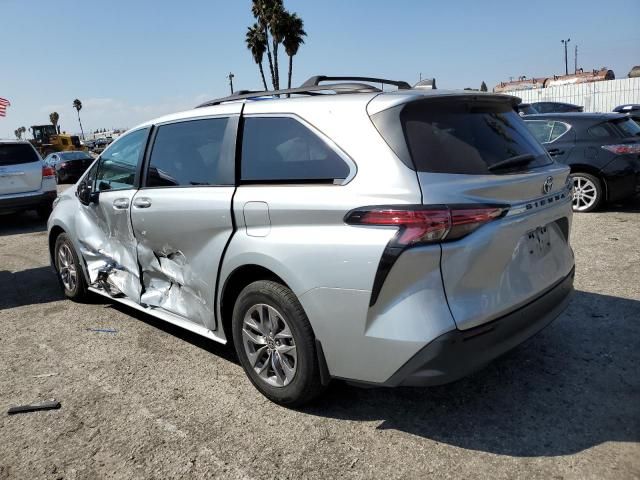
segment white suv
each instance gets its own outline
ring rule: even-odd
[[[51,167],[45,166],[40,156],[34,147],[27,141],[0,140],[0,213],[11,213],[26,210],[36,210],[41,217],[47,218],[51,211],[53,202],[57,196],[55,172]]]

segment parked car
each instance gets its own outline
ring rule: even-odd
[[[52,168],[45,165],[38,153],[31,143],[24,141],[0,140],[0,213],[12,213],[27,210],[34,210],[43,218],[48,217],[57,194],[56,187],[55,173]]]
[[[70,151],[66,152],[58,152],[50,154],[44,159],[45,164],[54,168],[58,183],[66,183],[78,180],[80,177],[93,162],[94,158],[87,152],[83,151]]]
[[[471,373],[538,332],[564,310],[572,289],[575,263],[569,241],[572,213],[568,167],[554,163],[515,112],[515,97],[488,93],[414,89],[404,82],[370,79],[400,87],[388,93],[365,83],[320,84],[332,78],[314,77],[299,88],[277,92],[245,93],[208,102],[196,109],[155,119],[133,128],[111,144],[75,187],[62,194],[47,226],[51,259],[66,297],[79,300],[92,291],[221,343],[232,342],[248,378],[267,398],[284,405],[299,405],[317,396],[332,378],[379,386],[444,384]]]
[[[97,154],[101,153],[110,143],[106,138],[99,138],[94,141],[93,149],[92,147],[92,152],[93,152]]]
[[[516,106],[516,111],[518,112],[520,116],[530,115],[539,113],[531,104],[527,103],[521,103]]]
[[[580,112],[584,112],[584,107],[572,104],[559,102],[533,102],[531,105],[540,113],[559,113]]]
[[[626,115],[639,125],[640,125],[640,104],[624,104],[626,105],[621,105],[613,109],[614,112],[621,113]]]
[[[569,113],[565,114],[544,114],[527,116],[525,121],[534,135],[546,148],[551,156],[558,162],[570,166],[574,186],[573,205],[574,211],[585,212],[594,211],[605,202],[625,200],[640,193],[640,127],[625,115],[611,113]]]

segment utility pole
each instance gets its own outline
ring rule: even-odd
[[[234,74],[230,72],[228,76],[230,87],[231,93],[233,96],[234,91],[233,86],[233,82]]]
[[[578,62],[578,45],[575,45],[574,60],[574,73],[578,73],[577,72],[578,66],[577,68]]]
[[[568,43],[570,42],[570,38],[569,38],[565,40],[561,40],[561,42],[564,46],[565,62],[565,75],[568,75],[568,60],[567,51]]]

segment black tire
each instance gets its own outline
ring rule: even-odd
[[[232,331],[235,348],[239,359],[247,375],[253,384],[262,394],[275,403],[288,407],[297,407],[309,402],[319,395],[324,389],[321,382],[320,369],[315,343],[315,337],[307,317],[295,294],[288,288],[274,281],[256,281],[243,289],[236,300],[233,312],[232,323]],[[245,314],[253,307],[259,304],[265,304],[274,308],[285,317],[295,343],[297,356],[295,376],[286,386],[273,386],[268,383],[253,369],[243,343],[242,331]]]
[[[604,197],[604,191],[602,181],[597,177],[587,173],[579,172],[575,172],[571,174],[574,184],[574,191],[573,208],[574,212],[585,213],[594,211],[598,209],[603,201]],[[578,189],[577,185],[581,182],[589,188],[589,190],[584,190],[582,198],[576,197],[582,193]],[[585,195],[592,195],[588,197]]]
[[[63,233],[56,238],[53,255],[58,280],[65,296],[70,299],[80,302],[86,300],[89,293],[87,289],[87,285],[85,279],[78,256],[67,234]],[[65,245],[70,251],[74,267],[77,273],[75,285],[73,288],[67,288],[64,283],[60,271],[60,263],[59,252]]]

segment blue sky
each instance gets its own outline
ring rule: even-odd
[[[79,97],[85,106],[81,113],[85,130],[132,125],[165,113],[188,108],[202,100],[228,94],[227,73],[233,71],[235,88],[260,88],[259,72],[244,44],[245,28],[253,22],[249,0],[133,0],[91,1],[61,0],[0,0],[0,18],[4,19],[0,35],[0,97],[8,98],[12,104],[5,119],[0,117],[0,137],[12,137],[15,128],[48,122],[49,111],[59,111],[62,129],[75,132],[79,130],[71,101]],[[533,1],[451,0],[438,2],[423,0],[316,1],[285,0],[286,7],[302,16],[309,37],[294,61],[294,86],[315,74],[359,74],[417,81],[420,73],[425,77],[436,77],[439,88],[478,87],[483,79],[491,89],[499,81],[520,75],[541,76],[564,72],[561,38],[571,37],[570,67],[573,63],[573,45],[579,44],[579,66],[589,69],[607,66],[623,79],[634,64],[640,64],[640,0],[541,0]],[[287,77],[284,60],[280,76]]]

